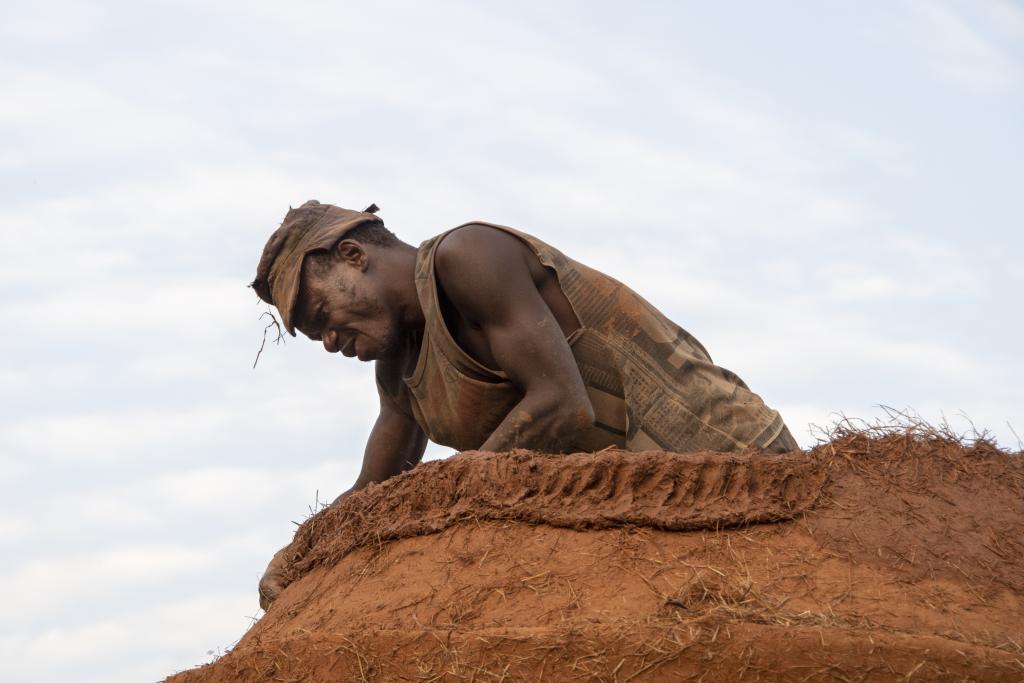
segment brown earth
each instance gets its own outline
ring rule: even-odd
[[[608,452],[568,455],[466,453],[429,464],[352,496],[302,524],[289,551],[292,582],[261,620],[218,662],[170,677],[174,683],[250,681],[566,681],[791,680],[795,681],[1024,680],[1024,458],[1000,451],[984,440],[968,447],[947,435],[911,431],[874,433],[845,432],[810,452],[779,456]]]

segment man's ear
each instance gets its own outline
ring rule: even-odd
[[[334,256],[337,261],[342,262],[361,271],[365,271],[368,263],[367,254],[362,244],[354,240],[342,239],[335,247],[334,252]]]

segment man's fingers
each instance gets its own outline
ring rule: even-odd
[[[265,611],[269,608],[270,604],[277,598],[280,591],[279,585],[275,585],[277,582],[265,581],[261,581],[259,587],[259,600],[261,608]]]
[[[274,555],[259,583],[258,589],[260,606],[265,612],[277,598],[286,585],[284,570],[286,563],[284,556],[284,548]]]

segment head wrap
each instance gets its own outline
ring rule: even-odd
[[[342,208],[329,204],[322,204],[312,199],[298,208],[289,210],[280,226],[269,238],[259,262],[255,279],[250,285],[261,299],[277,308],[283,325],[291,335],[295,337],[294,320],[294,310],[298,297],[303,263],[306,255],[314,251],[330,250],[350,231],[358,226],[373,222],[382,223],[381,219],[373,214],[379,209],[374,204],[361,212]]]

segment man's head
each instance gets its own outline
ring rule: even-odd
[[[296,328],[312,339],[323,342],[325,349],[366,360],[386,357],[394,351],[401,335],[404,297],[412,282],[396,288],[398,261],[408,261],[397,256],[399,251],[412,249],[395,237],[373,213],[375,206],[362,213],[310,201],[288,212],[281,226],[271,237],[264,250],[253,286],[260,298],[276,306],[286,329],[294,336]]]

